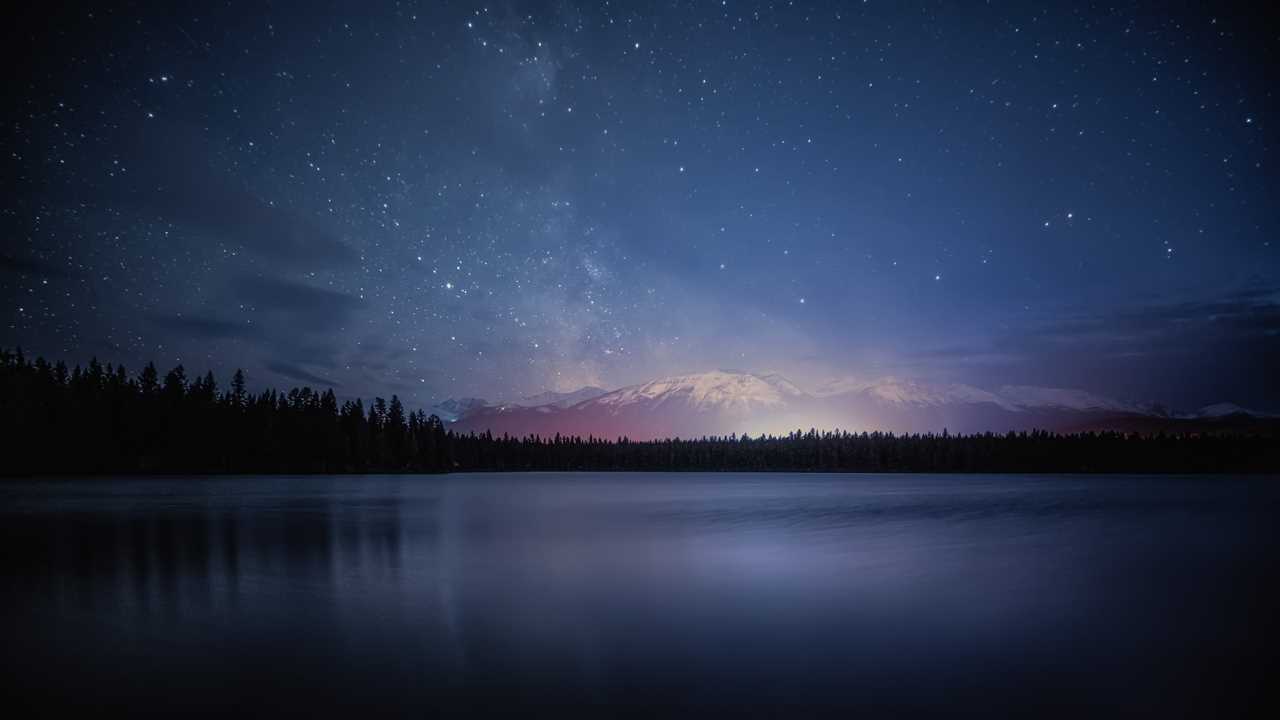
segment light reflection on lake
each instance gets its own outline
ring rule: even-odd
[[[954,711],[1075,715],[1083,711],[1221,710],[1263,701],[1276,665],[1277,492],[1274,478],[596,474],[69,480],[0,483],[0,525],[6,556],[2,575],[6,685],[27,714],[99,707],[162,712],[482,715],[494,711],[700,716],[712,711],[791,715]]]

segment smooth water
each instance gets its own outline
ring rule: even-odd
[[[73,707],[173,713],[479,715],[504,710],[535,714],[702,716],[715,712],[804,717],[825,712],[1033,714],[1235,712],[1275,699],[1279,489],[1276,478],[578,473],[574,474],[57,480],[0,483],[0,532],[5,554],[0,582],[6,695],[21,717]]]

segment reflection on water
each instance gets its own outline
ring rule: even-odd
[[[698,716],[711,711],[794,714],[960,710],[998,714],[1211,709],[1262,702],[1274,661],[1277,492],[1274,479],[972,476],[586,475],[438,476],[434,477],[127,479],[0,483],[5,674],[27,712],[99,707],[168,712],[278,712],[412,715],[510,710]]]

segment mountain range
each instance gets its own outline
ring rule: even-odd
[[[671,377],[609,391],[598,387],[585,387],[569,393],[546,392],[511,402],[493,403],[477,398],[450,399],[431,409],[457,432],[489,432],[515,436],[560,434],[614,438],[624,436],[634,440],[738,434],[780,434],[812,428],[864,431],[976,433],[1040,429],[1057,431],[1116,430],[1139,432],[1274,431],[1280,418],[1227,403],[1211,405],[1192,412],[1173,412],[1159,405],[1122,401],[1081,390],[1011,385],[989,390],[962,384],[935,384],[888,376],[871,382],[843,378],[807,392],[779,374],[758,374],[729,370]]]

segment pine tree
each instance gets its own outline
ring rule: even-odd
[[[239,409],[245,407],[247,395],[246,388],[246,377],[243,369],[237,369],[234,374],[231,383],[231,393],[230,397],[233,407]]]
[[[159,386],[158,381],[158,373],[154,363],[149,362],[140,375],[139,380],[140,389],[144,395],[155,395],[158,391]],[[62,374],[65,375],[66,369],[64,364],[60,364],[62,370]]]

